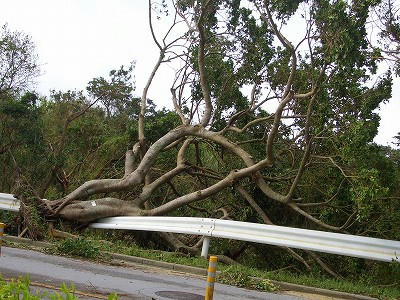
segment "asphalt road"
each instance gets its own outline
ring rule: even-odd
[[[36,251],[2,247],[0,261],[0,274],[5,278],[13,278],[30,274],[31,281],[48,286],[58,286],[62,283],[73,283],[78,290],[96,294],[100,297],[113,292],[117,293],[120,299],[148,299],[167,300],[174,299],[195,300],[204,299],[205,282],[204,278],[196,278],[191,275],[138,265],[120,266],[112,266],[75,259],[44,254]],[[214,296],[214,300],[251,299],[297,300],[302,299],[297,297],[253,291],[216,283]],[[96,299],[96,297],[80,297],[80,299]]]

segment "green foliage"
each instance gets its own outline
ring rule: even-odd
[[[70,289],[63,283],[61,287],[61,295],[57,292],[48,293],[44,292],[39,294],[37,290],[33,295],[30,291],[30,284],[29,275],[24,278],[21,277],[16,280],[13,279],[8,283],[0,278],[0,300],[38,300],[42,299],[61,300],[79,300],[74,294],[75,289],[72,284]]]
[[[28,276],[25,278],[20,278],[16,280],[12,280],[8,283],[0,277],[0,300],[17,300],[21,299],[26,300],[40,300],[43,295],[39,295],[36,291],[36,294],[31,294],[29,288],[30,281]]]
[[[7,24],[4,24],[0,30],[0,103],[5,95],[17,95],[25,90],[29,87],[34,79],[39,76],[39,66],[37,62],[38,58],[35,52],[35,46],[30,37],[22,32],[10,30]]]
[[[0,210],[0,222],[6,224],[6,233],[12,235],[18,235],[18,219],[17,215],[13,212]]]
[[[368,44],[366,36],[366,30],[365,26],[371,4],[366,1],[359,1],[357,5],[351,6],[346,1],[342,0],[333,2],[328,0],[320,0],[316,1],[317,7],[315,10],[315,19],[322,34],[321,38],[322,46],[321,50],[325,53],[325,58],[340,65],[351,67],[356,66],[360,67],[366,63],[364,52],[367,48]]]
[[[76,256],[93,259],[99,258],[100,253],[99,248],[94,245],[91,241],[83,238],[69,238],[57,243],[53,249],[48,249],[51,251],[55,251],[58,253],[72,256]]]
[[[283,1],[276,0],[272,0],[270,1],[272,9],[277,12],[279,18],[280,18],[284,19],[289,17],[295,13],[302,2],[306,2],[303,0]]]
[[[375,208],[374,204],[378,204],[377,199],[381,196],[385,196],[389,188],[385,188],[380,185],[378,177],[378,170],[374,169],[362,169],[358,174],[354,181],[355,181],[354,185],[350,190],[352,194],[352,197],[357,204],[358,208],[358,217],[362,220],[366,220],[370,219],[371,214]]]
[[[87,90],[92,97],[99,99],[105,108],[108,116],[123,114],[127,112],[133,117],[137,117],[140,110],[140,105],[137,98],[133,98],[134,84],[132,80],[132,72],[135,66],[134,61],[126,69],[123,65],[119,69],[110,71],[108,80],[102,77],[95,78],[88,83]]]
[[[37,165],[38,160],[45,160],[45,156],[46,148],[42,130],[42,124],[40,119],[41,109],[35,105],[39,99],[34,93],[27,93],[20,97],[9,96],[0,100],[0,129],[2,137],[0,141],[0,151],[4,155],[0,155],[0,163],[3,167],[3,172],[8,173],[12,173],[15,166],[14,160],[24,168],[22,169],[26,176],[31,177],[32,174],[28,170],[27,166],[36,164],[36,175],[43,174],[44,170],[40,167],[44,165]],[[12,176],[8,177],[3,176],[0,180],[0,188],[4,191],[8,191],[11,183],[14,178]]]
[[[28,275],[24,278],[20,277],[16,280],[13,279],[9,282],[7,282],[0,277],[0,300],[38,300],[42,299],[59,300],[80,300],[75,294],[75,288],[73,284],[68,288],[66,284],[63,282],[60,289],[62,293],[56,292],[50,292],[52,293],[44,292],[40,293],[36,290],[34,294],[31,291],[29,276]],[[116,300],[118,299],[117,295],[113,293],[108,296],[108,300]]]
[[[48,295],[49,299],[52,300],[78,300],[78,296],[77,298],[74,294],[75,289],[74,285],[71,284],[71,286],[69,289],[65,283],[62,283],[61,288],[61,292],[62,294],[57,293],[59,292],[55,292],[52,294]]]
[[[254,289],[263,291],[272,292],[276,292],[279,288],[268,279],[258,278],[253,277],[254,273],[250,270],[239,266],[232,265],[232,266],[227,267],[222,271],[218,274],[217,279],[218,282],[225,284],[233,285],[238,287]]]

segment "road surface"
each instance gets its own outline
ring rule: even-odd
[[[15,278],[29,273],[31,281],[50,286],[58,286],[62,283],[73,283],[77,290],[104,296],[112,292],[118,293],[120,299],[146,299],[169,300],[173,299],[196,300],[204,299],[205,279],[186,274],[155,268],[138,265],[122,266],[113,266],[101,264],[70,258],[49,255],[34,251],[6,247],[2,247],[0,261],[0,274],[5,278]],[[298,297],[253,291],[216,283],[214,296],[215,300],[249,299],[254,300],[301,300]],[[89,297],[80,297],[80,299],[97,299]]]

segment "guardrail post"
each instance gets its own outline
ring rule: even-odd
[[[1,253],[2,239],[5,225],[4,223],[0,223],[0,255],[1,257]]]
[[[216,277],[216,273],[217,261],[218,260],[217,256],[210,256],[209,263],[207,279],[205,296],[205,300],[211,300],[213,299],[214,285]]]
[[[207,236],[205,236],[203,241],[202,246],[201,257],[207,258],[208,257],[208,253],[210,241],[210,238]]]

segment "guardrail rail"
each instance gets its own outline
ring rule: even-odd
[[[387,240],[360,236],[336,233],[279,226],[225,220],[202,218],[172,217],[113,217],[99,220],[89,226],[93,228],[112,229],[139,230],[180,233],[202,235],[208,237],[232,239],[301,249],[356,257],[389,262],[394,261],[400,262],[400,241]]]

